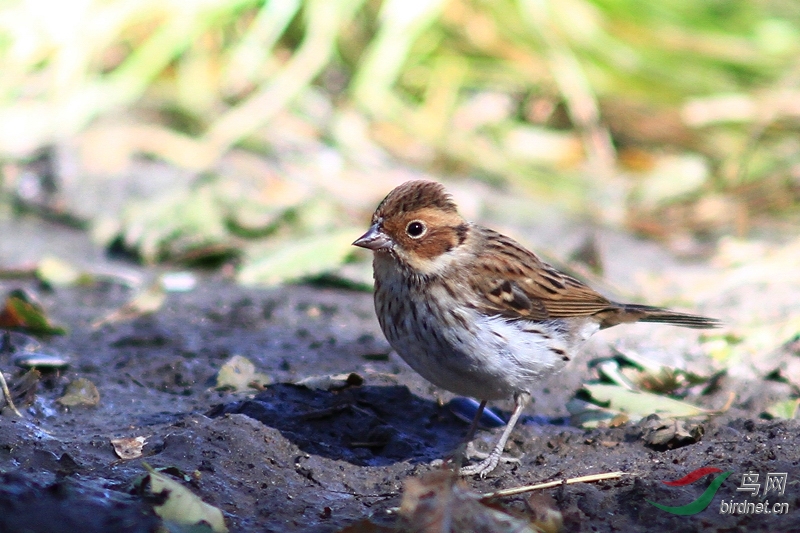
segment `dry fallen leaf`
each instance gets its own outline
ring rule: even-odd
[[[64,395],[56,400],[60,404],[67,407],[76,406],[96,406],[100,401],[100,395],[98,390],[94,384],[89,380],[84,378],[78,378],[67,385]]]
[[[402,530],[418,533],[443,533],[473,531],[492,533],[543,533],[540,529],[525,520],[513,516],[481,502],[481,495],[470,490],[464,481],[459,479],[453,471],[442,470],[433,472],[420,478],[408,478],[405,483],[403,498],[401,503],[400,514],[405,523]]]
[[[36,369],[30,369],[23,375],[15,379],[11,387],[11,394],[17,404],[28,406],[33,404],[35,401],[37,389],[43,373]]]
[[[694,423],[694,424],[683,421],[671,419],[662,420],[655,415],[643,421],[642,427],[644,432],[642,438],[647,445],[654,449],[661,451],[678,448],[699,442],[704,434],[704,427],[700,424]]]
[[[272,382],[271,378],[265,374],[256,372],[254,364],[246,358],[239,355],[235,355],[223,364],[217,375],[216,382],[216,389],[220,389],[233,390],[238,392],[256,388],[262,388]]]
[[[340,374],[313,376],[307,377],[296,382],[295,384],[314,390],[324,390],[329,391],[340,390],[352,386],[359,386],[363,384],[364,378],[356,373],[350,373],[348,374]]]
[[[557,509],[555,501],[549,494],[541,493],[533,493],[526,498],[526,502],[531,514],[531,521],[544,533],[559,533],[563,528],[563,517],[561,512]]]
[[[92,328],[96,329],[103,325],[132,319],[149,314],[154,313],[160,309],[166,300],[166,294],[160,280],[138,294],[130,301],[92,324]]]
[[[142,451],[143,447],[146,442],[146,437],[140,436],[132,437],[112,439],[110,441],[116,454],[123,460],[128,460],[138,458],[142,456]]]

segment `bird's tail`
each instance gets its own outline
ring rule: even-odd
[[[632,304],[621,304],[623,318],[620,322],[644,322],[661,323],[690,328],[701,329],[705,329],[721,327],[723,323],[716,319],[699,315],[678,312],[651,306]]]

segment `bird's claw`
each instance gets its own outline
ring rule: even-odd
[[[472,458],[483,459],[478,463],[468,465],[460,469],[461,476],[479,475],[483,480],[489,473],[495,469],[500,462],[509,463],[519,463],[521,459],[503,455],[495,450],[490,453],[481,452],[475,449],[471,441],[467,446],[465,453],[465,458]]]

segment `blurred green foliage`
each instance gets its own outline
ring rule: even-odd
[[[787,212],[800,202],[800,10],[792,0],[639,1],[633,0],[278,0],[75,0],[68,2],[12,0],[0,4],[0,156],[4,161],[28,161],[41,149],[81,134],[95,125],[119,122],[152,125],[124,149],[198,174],[224,172],[218,162],[235,147],[280,159],[286,153],[274,141],[280,132],[263,137],[282,114],[291,114],[309,126],[304,134],[352,159],[361,158],[362,147],[347,146],[350,133],[336,133],[337,117],[354,112],[365,119],[369,139],[394,155],[439,173],[468,173],[513,186],[576,209],[621,196],[606,218],[630,221],[633,229],[657,236],[670,229],[669,220],[703,231],[723,227],[744,231],[751,214]],[[162,215],[119,224],[136,228],[126,242],[148,242],[147,258],[158,258],[159,241],[139,232]],[[214,227],[212,239],[192,238],[192,242],[224,241],[229,221],[222,216],[173,226]],[[19,189],[6,170],[6,191]],[[689,166],[693,173],[685,182],[680,174]],[[623,188],[624,195],[603,192]],[[675,189],[665,187],[674,175]]]

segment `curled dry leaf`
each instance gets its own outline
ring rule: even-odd
[[[135,437],[131,437],[112,439],[110,441],[117,456],[124,460],[136,459],[142,456],[143,447],[146,442],[146,437],[140,436]]]
[[[364,382],[364,378],[355,372],[348,374],[339,374],[315,376],[307,377],[296,382],[295,384],[314,390],[322,390],[331,391],[340,390],[352,386],[361,386]]]
[[[642,425],[644,433],[642,437],[647,445],[656,450],[662,451],[678,448],[699,442],[704,434],[704,429],[702,425],[698,424],[693,424],[678,420],[671,419],[663,420],[654,415],[643,421]]]
[[[15,379],[11,389],[11,395],[18,404],[28,406],[33,404],[35,400],[37,388],[42,376],[41,372],[36,369],[30,369],[23,375]]]

